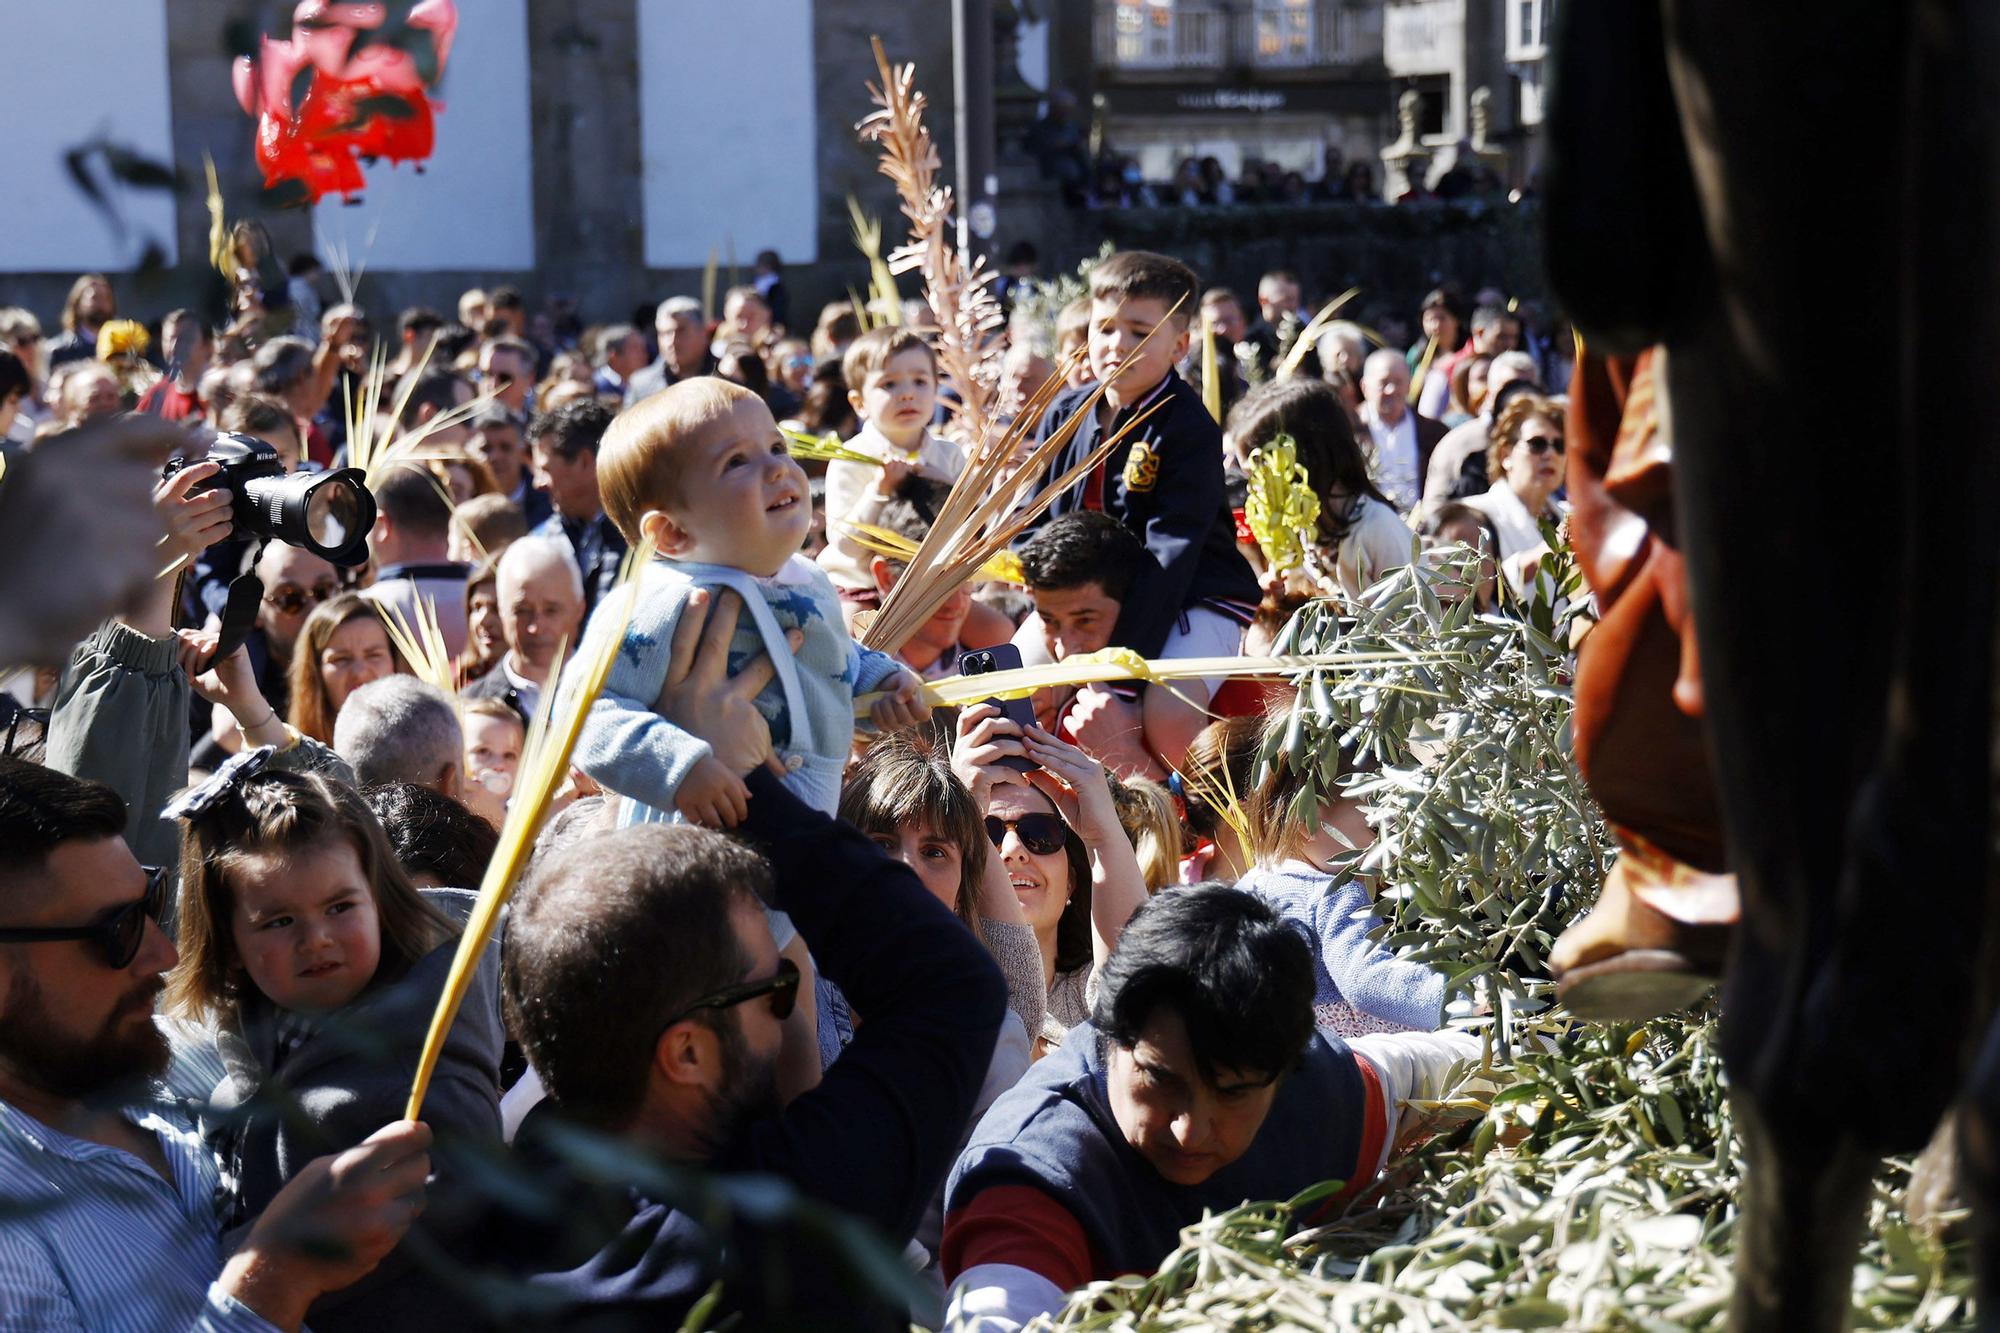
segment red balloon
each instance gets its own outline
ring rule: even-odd
[[[424,161],[434,148],[436,102],[427,94],[441,75],[456,30],[455,0],[423,0],[408,11],[408,28],[428,31],[435,60],[426,72],[402,45],[379,41],[354,50],[359,34],[382,27],[387,18],[387,5],[302,0],[294,12],[294,34],[282,41],[264,37],[257,58],[240,57],[231,73],[238,101],[258,121],[256,155],[267,189],[295,180],[312,203],[334,192],[353,200],[364,186],[360,160]],[[292,95],[302,73],[307,77],[296,107]]]

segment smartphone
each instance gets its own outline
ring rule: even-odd
[[[960,674],[968,676],[1021,668],[1023,664],[1019,650],[1013,644],[1002,644],[990,649],[968,652],[960,659]],[[988,698],[984,702],[997,708],[1007,718],[1025,730],[1038,724],[1031,703],[1027,698],[1008,699]],[[1034,771],[1039,766],[1024,756],[1005,756],[997,762],[1022,774]]]

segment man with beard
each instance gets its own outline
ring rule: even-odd
[[[353,1150],[308,1163],[277,1196],[226,1264],[218,1252],[217,1167],[191,1118],[150,1084],[168,1065],[169,1049],[152,1016],[162,976],[178,960],[174,946],[156,923],[166,876],[140,868],[122,841],[126,809],[111,789],[18,760],[0,758],[0,1205],[9,1221],[0,1231],[0,1327],[122,1330],[260,1330],[297,1327],[314,1298],[357,1281],[396,1245],[421,1207],[430,1131],[414,1122],[390,1125]]]
[[[498,1190],[486,1261],[495,1274],[529,1274],[533,1292],[509,1313],[535,1309],[562,1326],[674,1328],[719,1280],[723,1303],[708,1319],[738,1311],[749,1328],[908,1328],[909,1312],[864,1283],[851,1250],[863,1240],[847,1220],[823,1220],[829,1206],[864,1223],[875,1245],[906,1246],[949,1165],[986,1072],[1006,1006],[1004,982],[979,941],[909,871],[857,831],[807,807],[762,764],[770,738],[751,701],[774,673],[767,657],[722,676],[735,617],[725,609],[704,632],[701,616],[683,616],[661,711],[749,772],[749,818],[734,831],[759,847],[762,857],[719,833],[687,826],[641,825],[587,836],[550,857],[512,903],[501,978],[508,1019],[550,1097],[525,1119],[516,1141],[536,1186],[563,1180],[559,1203],[510,1218]],[[775,1080],[782,1022],[792,1009],[800,974],[778,955],[763,908],[786,911],[862,1022],[818,1085],[781,1107]],[[605,1171],[609,1144],[575,1155],[580,1126],[646,1161],[706,1168],[706,1177],[663,1178],[643,1165]],[[772,1198],[772,1176],[799,1198]]]

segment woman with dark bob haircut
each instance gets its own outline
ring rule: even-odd
[[[1307,577],[1323,591],[1337,589],[1352,599],[1392,569],[1411,562],[1412,533],[1370,477],[1368,462],[1333,387],[1320,380],[1296,377],[1261,384],[1235,405],[1227,419],[1232,448],[1243,461],[1281,435],[1290,436],[1320,508],[1315,546],[1307,552]],[[1267,586],[1276,580],[1267,572]]]

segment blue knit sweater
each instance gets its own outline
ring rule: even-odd
[[[1446,976],[1429,966],[1404,960],[1368,936],[1380,923],[1364,890],[1354,880],[1333,889],[1330,874],[1302,862],[1290,861],[1278,866],[1257,866],[1238,880],[1236,887],[1263,898],[1305,935],[1314,955],[1317,1006],[1344,1001],[1359,1012],[1424,1032],[1440,1028],[1446,993]]]

